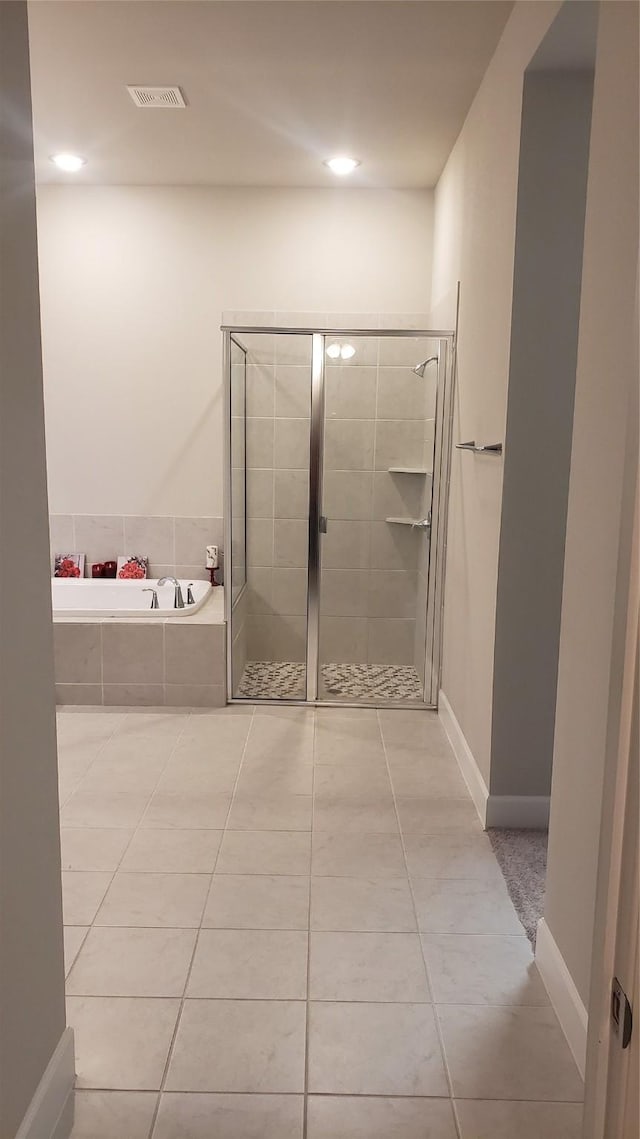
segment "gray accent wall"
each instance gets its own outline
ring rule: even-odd
[[[16,2],[0,5],[0,332],[0,977],[0,1136],[15,1136],[65,1029],[63,948],[52,634],[47,531],[47,504],[35,206],[26,3]]]
[[[524,78],[505,454],[497,590],[493,693],[490,793],[494,795],[550,795],[567,505],[571,456],[585,209],[593,85],[593,72],[528,71]]]
[[[457,376],[452,440],[504,441],[506,424],[522,101],[524,73],[562,4],[551,2],[516,4],[437,186],[432,307],[442,328],[455,319],[456,282],[460,282],[459,324],[456,354]],[[499,459],[452,451],[444,619],[442,688],[487,786],[490,781],[495,617],[504,463]]]

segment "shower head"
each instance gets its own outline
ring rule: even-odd
[[[432,356],[415,366],[412,370],[415,374],[421,378],[425,377],[424,376],[427,365],[434,361],[437,362],[439,357],[435,356]]]

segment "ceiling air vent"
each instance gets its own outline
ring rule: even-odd
[[[177,109],[186,107],[186,102],[180,87],[128,85],[127,90],[135,105],[140,108]]]

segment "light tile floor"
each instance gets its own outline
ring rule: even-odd
[[[60,786],[69,1023],[75,1028],[78,1071],[74,1139],[405,1139],[579,1139],[583,1087],[546,996],[487,838],[483,834],[437,717],[426,712],[242,707],[196,714],[63,712],[59,715]]]

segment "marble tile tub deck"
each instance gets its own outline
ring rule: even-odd
[[[77,1079],[73,1139],[386,1139],[579,1139],[583,1085],[553,1013],[488,840],[482,832],[436,715],[426,712],[233,706],[215,711],[173,712],[61,711],[58,718],[68,1018],[76,1033]]]

